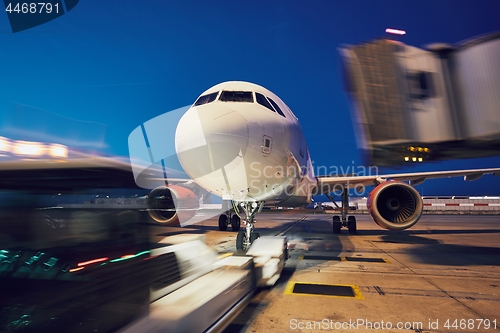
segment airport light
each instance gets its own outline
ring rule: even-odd
[[[401,30],[396,29],[388,28],[384,31],[387,33],[399,35],[402,36],[400,35],[405,35],[407,31]]]
[[[15,141],[13,149],[13,153],[19,155],[39,156],[44,153],[44,146],[41,144],[36,142],[22,141]]]
[[[418,160],[418,162],[423,162],[423,158],[421,157],[419,157]]]
[[[61,144],[51,143],[36,142],[32,141],[16,140],[11,140],[7,138],[0,136],[0,154],[4,153],[8,153],[14,155],[18,155],[30,157],[37,157],[48,156],[52,158],[68,158],[68,150],[67,146]]]
[[[11,143],[10,142],[7,138],[3,137],[0,137],[0,152],[9,152],[11,147]]]
[[[63,158],[67,158],[68,156],[68,150],[66,146],[58,144],[51,144],[48,148],[49,155],[56,158],[58,157]]]
[[[407,163],[410,159],[410,157],[409,156],[405,156],[404,159]]]
[[[417,161],[417,157],[412,157],[412,161],[415,162]]]

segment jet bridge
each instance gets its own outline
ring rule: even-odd
[[[473,158],[499,155],[500,149],[500,122],[498,115],[500,108],[500,66],[498,62],[500,55],[500,32],[477,37],[452,45],[436,43],[421,49],[394,40],[380,39],[357,45],[350,45],[340,48],[344,77],[345,89],[349,95],[352,107],[352,116],[359,148],[363,150],[367,163],[384,166],[463,158]]]

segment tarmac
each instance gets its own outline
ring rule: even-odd
[[[403,231],[382,230],[368,215],[356,215],[358,233],[350,236],[344,228],[341,235],[332,234],[332,214],[294,211],[257,214],[256,231],[262,235],[285,235],[288,239],[290,256],[281,277],[273,288],[259,289],[251,302],[223,333],[275,332],[499,332],[500,326],[500,217],[493,215],[424,215],[414,227]],[[192,231],[204,233],[207,244],[222,255],[237,254],[235,246],[236,231],[218,231],[217,216],[189,227]]]

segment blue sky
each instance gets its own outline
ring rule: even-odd
[[[300,119],[315,165],[340,166],[360,165],[362,155],[357,151],[350,113],[350,105],[342,86],[338,48],[344,44],[352,44],[383,36],[386,27],[405,29],[409,33],[401,39],[404,43],[419,47],[434,42],[454,43],[480,34],[500,30],[499,1],[328,1],[254,1],[250,2],[222,1],[87,1],[80,1],[74,9],[53,21],[15,34],[11,31],[7,15],[0,14],[0,26],[2,73],[0,81],[0,134],[17,139],[37,140],[61,137],[60,142],[83,146],[105,153],[124,156],[128,154],[127,139],[132,130],[144,122],[163,113],[192,103],[202,91],[222,81],[243,80],[259,84],[271,90],[283,99]],[[500,178],[488,176],[476,182],[465,183],[459,179],[428,181],[418,187],[425,194],[500,194]],[[493,167],[500,167],[500,158],[451,161],[395,170],[379,170],[388,172]]]

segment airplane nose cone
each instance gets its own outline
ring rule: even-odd
[[[248,143],[248,128],[246,119],[236,111],[218,103],[213,105],[205,105],[189,109],[180,120],[176,129],[175,142],[176,151],[180,162],[185,171],[193,180],[207,175],[213,172],[237,163],[245,154]]]

